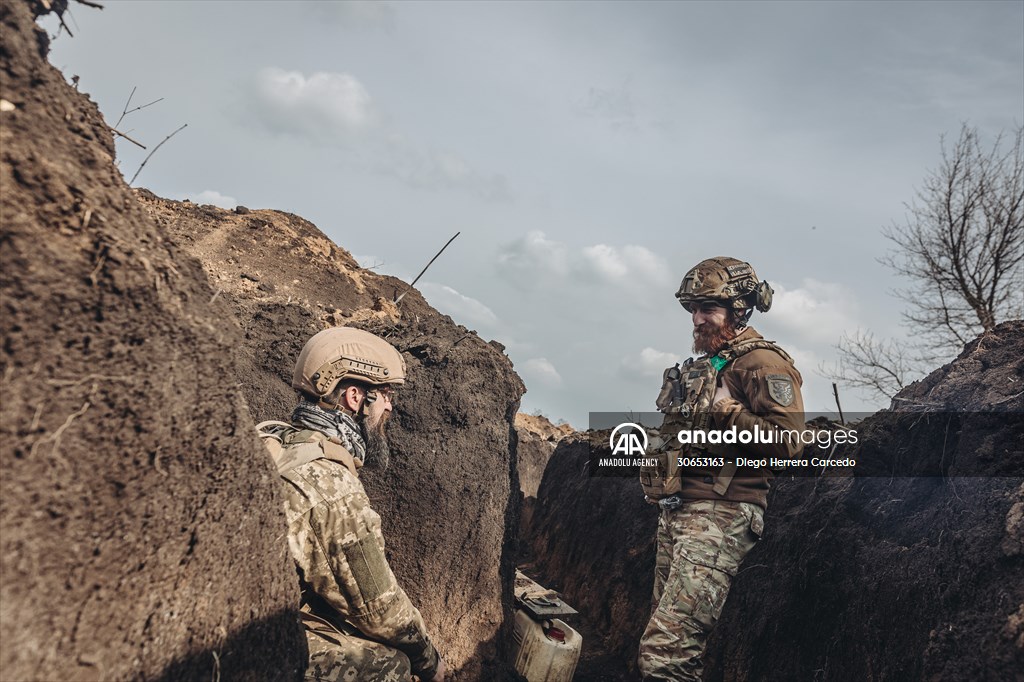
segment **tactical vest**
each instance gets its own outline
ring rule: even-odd
[[[354,475],[358,477],[358,470],[362,465],[362,461],[356,458],[341,444],[322,433],[311,429],[301,429],[287,423],[278,421],[266,421],[257,425],[257,432],[278,469],[278,473],[282,475],[301,465],[320,459],[327,459],[341,463]]]
[[[656,461],[656,465],[640,467],[640,481],[645,495],[653,501],[674,495],[682,491],[677,458],[708,456],[715,447],[679,443],[676,434],[681,430],[708,431],[718,374],[729,363],[749,352],[760,349],[773,350],[792,364],[792,358],[772,341],[761,339],[751,339],[726,348],[715,355],[686,360],[681,368],[668,368],[662,390],[656,401],[657,406],[665,415],[659,436],[653,440],[654,447],[647,457]],[[714,490],[718,495],[724,496],[736,472],[736,464],[725,464],[715,477]],[[674,369],[678,376],[671,376]]]

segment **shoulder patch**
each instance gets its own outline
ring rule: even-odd
[[[795,395],[792,378],[784,374],[771,374],[766,376],[769,394],[774,401],[783,406],[787,407],[793,403]]]

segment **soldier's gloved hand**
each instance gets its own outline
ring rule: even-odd
[[[714,395],[713,402],[713,406],[717,405],[722,400],[727,399],[731,399],[732,395],[727,385],[723,381],[722,385],[718,386]]]
[[[437,670],[435,676],[428,682],[444,682],[445,677],[446,673],[446,665],[443,659],[438,654],[438,665]]]

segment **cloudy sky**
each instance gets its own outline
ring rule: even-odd
[[[686,269],[704,258],[725,254],[748,260],[776,291],[774,308],[752,323],[796,356],[809,410],[831,408],[831,386],[815,369],[835,359],[833,346],[843,333],[863,329],[905,340],[912,332],[900,325],[901,302],[889,293],[902,283],[875,261],[889,248],[879,230],[904,216],[904,204],[939,160],[940,135],[956,136],[963,121],[978,127],[986,140],[1024,121],[1024,2],[728,2],[534,3],[120,2],[105,0],[102,12],[72,3],[74,38],[62,34],[53,44],[50,60],[95,100],[113,125],[135,86],[134,106],[164,99],[126,117],[120,128],[151,146],[185,122],[189,125],[154,156],[135,182],[163,196],[221,205],[279,209],[305,216],[368,267],[409,279],[453,233],[463,232],[419,284],[428,301],[463,325],[502,342],[528,387],[522,408],[585,427],[589,411],[650,410],[665,366],[690,355],[690,321],[673,296]],[[120,168],[130,178],[146,153],[120,140]],[[869,410],[883,405],[841,387],[847,410]]]

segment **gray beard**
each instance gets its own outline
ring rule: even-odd
[[[380,422],[372,428],[367,428],[364,420],[361,425],[361,431],[366,444],[366,457],[364,464],[367,468],[384,472],[389,468],[390,460],[390,447],[384,431],[384,421]]]

